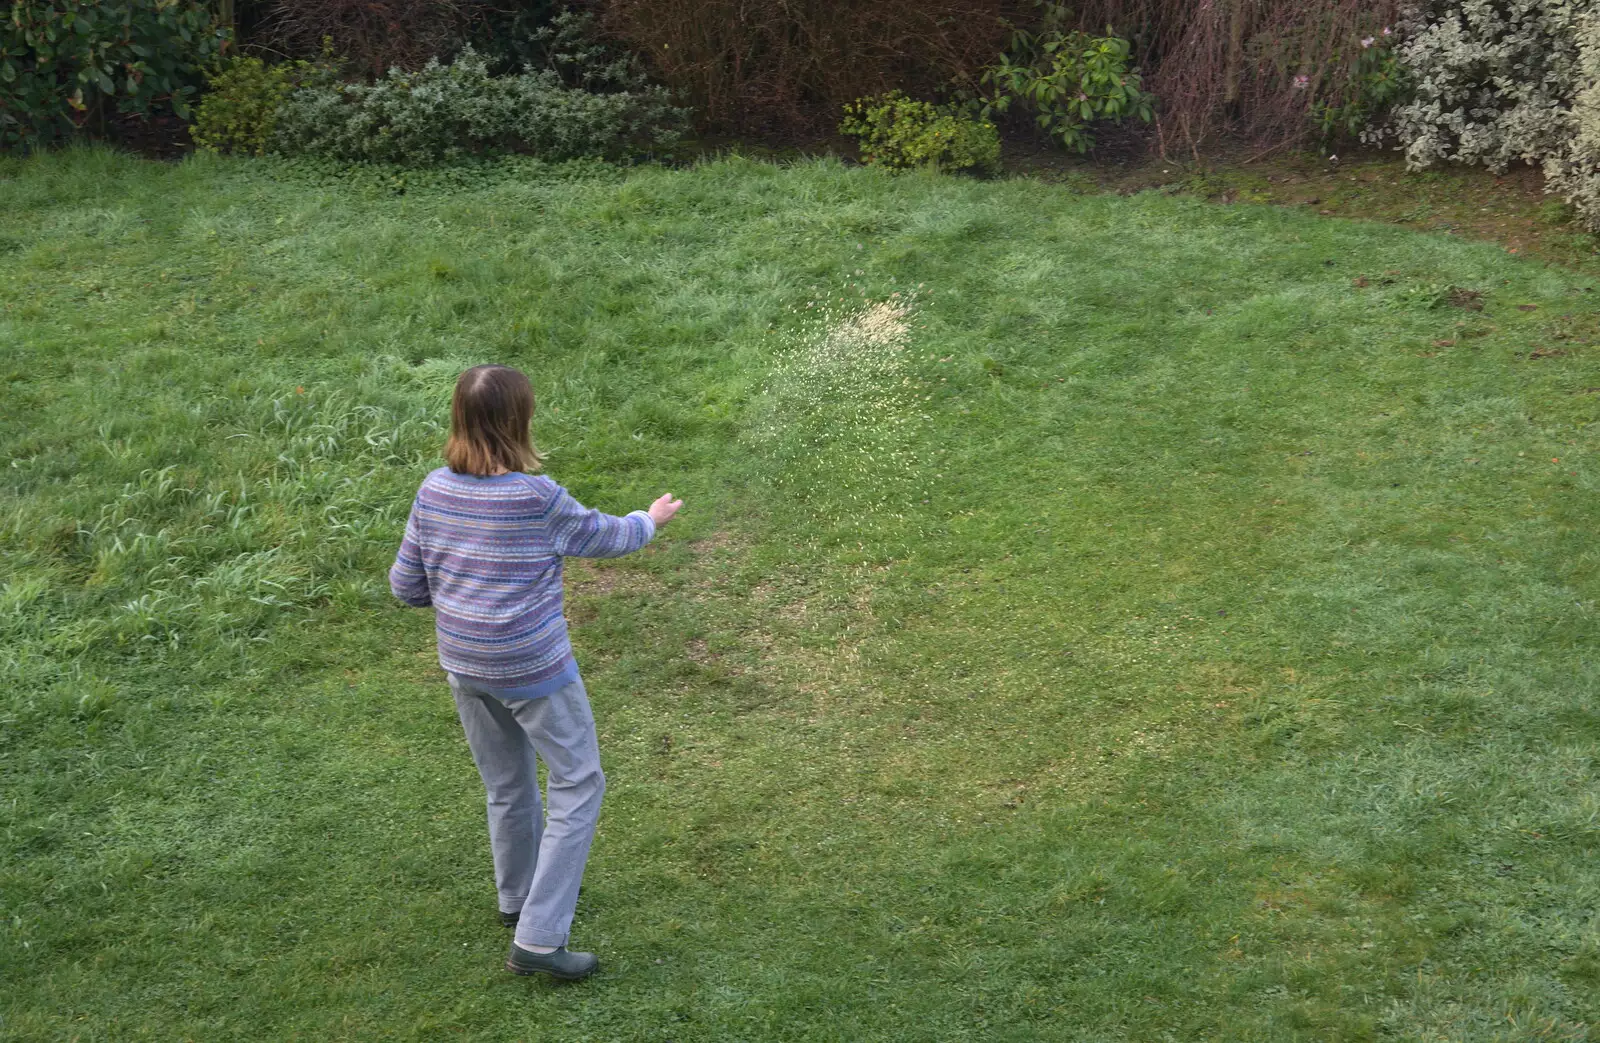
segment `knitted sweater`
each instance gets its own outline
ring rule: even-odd
[[[479,478],[442,468],[429,473],[416,496],[397,557],[389,573],[392,593],[408,605],[435,608],[439,663],[446,671],[520,697],[549,694],[578,677],[563,613],[563,556],[617,557],[639,549],[653,538],[656,526],[645,510],[618,517],[585,508],[549,477],[519,473]]]

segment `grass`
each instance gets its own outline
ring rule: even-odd
[[[16,1039],[1587,1039],[1600,1015],[1600,791],[1597,787],[1597,309],[1592,279],[1443,235],[1165,195],[1092,196],[1031,182],[888,176],[825,162],[776,167],[729,159],[686,171],[524,167],[456,185],[321,181],[271,164],[193,159],[175,167],[77,151],[0,163],[1,516],[0,520],[0,1036]],[[622,512],[669,488],[689,503],[679,521],[640,556],[570,569],[570,611],[611,782],[574,935],[605,960],[599,980],[561,989],[504,974],[477,783],[431,650],[431,617],[393,604],[383,581],[416,482],[436,462],[449,384],[461,366],[490,359],[526,367],[541,397],[536,433],[555,475],[587,503]],[[853,370],[826,328],[910,302],[903,336]]]
[[[1046,153],[1032,157],[1032,164],[1022,168],[1065,184],[1129,193],[1152,190],[1189,194],[1219,202],[1273,203],[1328,217],[1375,220],[1501,244],[1508,253],[1569,268],[1592,277],[1600,274],[1600,238],[1585,231],[1573,208],[1546,193],[1538,167],[1520,165],[1498,175],[1478,167],[1448,166],[1409,172],[1394,150],[1368,150],[1338,157],[1306,153],[1275,156],[1264,161],[1223,157],[1203,163],[1172,162],[1153,157],[1129,164],[1086,164]]]

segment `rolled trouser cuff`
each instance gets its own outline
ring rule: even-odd
[[[526,947],[536,946],[553,947],[565,946],[569,937],[569,932],[540,929],[519,923],[514,939],[517,944]]]

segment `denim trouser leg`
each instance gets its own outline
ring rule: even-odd
[[[543,697],[503,700],[467,680],[451,676],[451,685],[464,730],[486,789],[489,827],[501,910],[521,912],[515,940],[522,945],[558,946],[566,943],[604,789],[594,722],[581,680]],[[547,767],[547,814],[542,824],[534,753]]]

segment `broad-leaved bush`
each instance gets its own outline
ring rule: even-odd
[[[38,147],[69,136],[88,123],[110,113],[146,115],[165,108],[186,120],[203,76],[224,50],[229,35],[217,23],[211,4],[196,0],[14,0],[0,17],[0,147]]]
[[[909,98],[900,91],[860,99],[844,106],[845,115],[838,128],[842,134],[858,138],[863,162],[896,170],[925,167],[951,171],[964,170],[994,171],[999,168],[1000,146],[998,131],[992,122],[948,108]]]
[[[1311,112],[1312,121],[1324,143],[1372,138],[1371,129],[1382,124],[1395,106],[1411,96],[1409,70],[1402,61],[1396,35],[1389,26],[1355,40],[1357,47],[1343,82],[1324,88],[1323,96],[1313,101]],[[1302,75],[1296,79],[1296,84],[1309,85],[1310,76]],[[1342,61],[1343,55],[1336,51],[1332,57],[1334,62]]]
[[[1032,115],[1038,127],[1065,147],[1081,153],[1094,146],[1093,123],[1104,120],[1118,122],[1130,116],[1149,123],[1154,113],[1154,96],[1142,89],[1140,73],[1131,66],[1129,42],[1108,30],[1104,37],[1062,29],[1070,14],[1062,4],[1046,3],[1044,25],[1037,33],[1015,27],[1007,50],[980,74],[978,91],[962,91],[968,109],[985,119],[1008,112],[1013,106]]]

